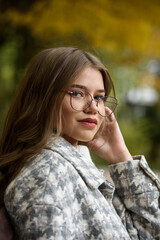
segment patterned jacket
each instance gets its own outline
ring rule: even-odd
[[[19,174],[10,184],[6,190],[5,195],[5,205],[18,235],[16,239],[25,240],[109,240],[135,240],[139,239],[144,240],[160,239],[160,208],[159,204],[160,192],[160,182],[156,176],[150,169],[143,156],[136,160],[110,165],[109,169],[114,185],[107,181],[104,177],[102,171],[97,169],[93,162],[84,157],[75,147],[62,138],[53,143],[46,149],[42,150],[39,154],[26,164]]]

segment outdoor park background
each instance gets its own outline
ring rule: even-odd
[[[45,48],[61,46],[75,46],[91,52],[100,58],[107,67],[115,84],[117,95],[119,102],[117,114],[117,118],[127,145],[132,155],[139,154],[144,154],[152,168],[156,170],[160,170],[160,67],[160,0],[133,1],[129,0],[69,0],[9,0],[0,0],[0,132],[1,132],[5,116],[18,84],[22,77],[28,62],[36,53]],[[96,164],[103,165],[104,161],[92,155]]]

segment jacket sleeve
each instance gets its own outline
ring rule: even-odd
[[[121,218],[132,240],[133,239],[160,239],[160,182],[157,176],[152,172],[147,163],[144,156],[137,156],[136,159],[139,158],[139,160],[134,160],[122,163],[115,164],[109,166],[109,170],[112,178],[115,185],[115,194],[113,202],[118,214]]]

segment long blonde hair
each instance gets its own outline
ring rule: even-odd
[[[101,73],[103,77],[106,94],[108,95],[110,91],[114,89],[113,83],[107,70],[101,62],[96,57],[89,53],[79,49],[70,47],[61,47],[57,48],[46,49],[35,56],[29,63],[27,70],[7,115],[4,127],[0,141],[0,203],[3,203],[4,192],[7,186],[16,176],[24,165],[27,159],[28,159],[35,155],[43,149],[54,131],[56,134],[56,138],[60,136],[61,132],[61,106],[64,95],[64,90],[67,90],[69,87],[84,68],[91,67],[98,69]]]

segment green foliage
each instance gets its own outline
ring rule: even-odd
[[[4,118],[9,107],[12,96],[16,86],[15,85],[15,72],[16,70],[15,65],[17,54],[17,46],[16,42],[8,42],[2,46],[0,50],[0,86],[1,84],[0,91],[0,131],[3,124],[2,123],[4,122]]]
[[[148,121],[144,118],[145,119],[139,119],[136,121],[127,121],[124,119],[119,122],[121,130],[123,134],[126,144],[130,151],[132,155],[138,155],[142,154],[142,153],[146,155],[146,157],[149,156],[149,153],[151,149],[150,142],[149,138],[146,136],[146,132],[148,132],[148,129],[150,125],[148,125]]]
[[[23,12],[22,8],[8,8],[1,16],[1,21],[9,21],[12,26],[27,27],[33,35],[39,37],[42,41],[50,44],[61,39],[67,40],[71,46],[70,40],[73,39],[78,42],[82,41],[90,45],[105,49],[112,52],[123,49],[124,54],[137,56],[142,55],[149,56],[154,55],[158,57],[160,53],[160,42],[159,40],[160,36],[159,32],[160,26],[159,11],[160,13],[160,4],[158,0],[153,0],[151,5],[149,0],[142,2],[135,0],[134,2],[126,0],[115,1],[107,0],[95,0],[91,1],[77,0],[79,1],[65,0],[58,1],[50,0],[47,1],[42,0],[33,2],[31,9],[29,6],[27,11]]]

